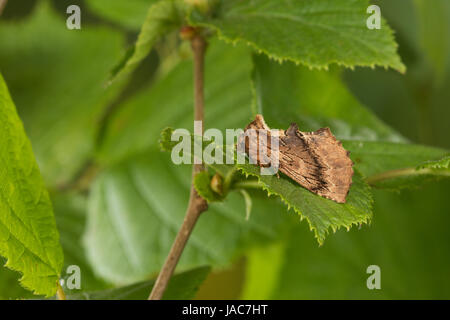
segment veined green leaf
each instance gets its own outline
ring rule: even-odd
[[[205,15],[195,10],[191,13],[190,20],[195,25],[209,27],[217,31],[220,38],[228,42],[245,42],[257,50],[263,52],[276,60],[289,60],[316,68],[326,68],[331,64],[338,64],[346,67],[361,66],[378,66],[391,67],[401,72],[405,72],[405,67],[396,52],[397,47],[391,30],[383,19],[381,29],[368,30],[366,22],[370,15],[366,12],[370,1],[352,0],[305,0],[301,1],[279,0],[228,0],[222,1],[214,14],[210,15]]]
[[[450,171],[449,169],[450,157],[447,156],[439,160],[433,161],[428,161],[416,167],[407,167],[405,166],[400,168],[382,172],[368,177],[367,182],[374,186],[381,188],[394,189],[407,188],[405,187],[417,188],[427,182],[445,178],[450,178]],[[411,146],[411,154],[402,155],[402,162],[408,161],[413,162],[418,161],[412,157],[418,146]]]
[[[162,0],[153,4],[149,9],[147,15],[136,42],[123,59],[114,69],[110,78],[110,82],[132,72],[149,53],[157,39],[163,35],[181,26],[184,18],[184,0]]]
[[[32,151],[31,145],[27,138],[22,124],[18,116],[14,105],[2,76],[0,74],[0,135],[1,139],[0,148],[0,255],[7,258],[6,266],[23,274],[20,280],[22,285],[38,294],[49,296],[55,294],[63,262],[63,256],[50,199],[41,176]]]
[[[163,299],[166,300],[186,300],[193,299],[201,283],[203,282],[210,271],[210,267],[201,267],[192,270],[177,274],[172,277],[164,294]],[[86,292],[76,294],[68,295],[66,299],[73,300],[143,300],[147,299],[153,287],[155,280],[151,280],[122,287],[100,291]]]

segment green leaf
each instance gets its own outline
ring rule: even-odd
[[[369,186],[364,182],[362,176],[357,172],[354,174],[351,188],[345,204],[339,204],[335,202],[316,195],[299,185],[291,179],[284,176],[280,177],[260,174],[260,167],[250,164],[239,164],[221,165],[223,167],[227,166],[229,171],[235,168],[239,169],[244,175],[256,177],[262,188],[267,191],[268,195],[278,195],[288,208],[293,208],[300,216],[301,220],[306,218],[319,243],[322,244],[330,228],[335,232],[342,226],[348,229],[354,224],[359,225],[370,222],[371,214],[372,200]],[[208,191],[210,178],[207,172],[198,176],[198,181],[195,181],[198,190],[200,194],[205,194],[204,198],[208,200],[212,198],[212,189]],[[246,204],[247,218],[249,214],[249,199],[244,195]],[[161,143],[170,148],[169,140]],[[167,130],[163,132],[163,137],[170,139],[168,135],[164,134]],[[213,169],[218,165],[213,164],[208,166]]]
[[[193,299],[201,283],[203,282],[210,271],[210,267],[201,267],[192,270],[177,274],[172,277],[164,294],[163,300],[186,300]],[[151,280],[117,288],[101,291],[79,293],[79,294],[68,295],[66,299],[73,300],[143,300],[147,299],[153,287],[155,280]]]
[[[222,197],[211,189],[211,178],[212,178],[208,171],[203,171],[199,173],[194,177],[194,186],[198,194],[203,198],[209,202],[222,201],[223,199]]]
[[[369,5],[369,1],[353,0],[306,0],[300,1],[278,0],[255,0],[249,1],[229,0],[222,3],[213,15],[205,15],[198,11],[193,11],[190,17],[191,22],[195,25],[207,27],[217,30],[220,38],[230,43],[243,42],[277,60],[289,60],[315,68],[326,68],[331,64],[336,64],[348,67],[359,66],[378,66],[391,67],[401,72],[405,72],[405,67],[396,52],[397,46],[394,40],[393,33],[384,19],[380,30],[369,30],[366,25],[366,20],[370,17],[366,12]]]
[[[407,140],[386,125],[360,103],[349,91],[343,83],[338,72],[313,71],[288,63],[278,64],[261,55],[253,57],[254,65],[253,77],[254,95],[254,112],[263,114],[266,121],[271,128],[287,128],[288,124],[292,122],[298,123],[302,131],[314,131],[321,127],[330,127],[333,133],[342,141],[345,148],[350,151],[350,155],[357,169],[372,183],[378,187],[397,188],[411,186],[415,181],[408,178],[397,179],[392,183],[378,183],[377,174],[384,180],[384,172],[407,169],[416,174],[415,167],[428,160],[439,159],[448,153],[446,150],[407,143]],[[429,175],[427,179],[438,177]],[[377,182],[372,181],[372,175]]]
[[[382,70],[358,70],[354,72],[345,72],[345,78],[347,83],[358,98],[378,114],[399,132],[413,142],[450,148],[448,136],[448,120],[450,116],[450,108],[447,107],[450,100],[450,72],[439,87],[433,86],[434,82],[432,77],[433,73],[430,67],[424,66],[423,55],[412,54],[409,72],[404,76],[391,72],[386,72]],[[412,21],[406,20],[405,24],[410,25]],[[402,9],[401,3],[398,3]]]
[[[356,172],[353,177],[352,185],[346,200],[346,204],[340,204],[314,194],[308,190],[300,186],[292,180],[286,177],[282,177],[263,175],[259,173],[260,168],[254,165],[237,165],[244,174],[256,177],[268,194],[279,196],[285,204],[299,214],[301,220],[306,219],[315,235],[319,244],[323,244],[324,240],[330,229],[334,232],[343,227],[349,230],[352,225],[360,225],[365,223],[369,223],[372,216],[372,195],[369,187],[363,180],[362,176]]]
[[[109,168],[98,177],[93,186],[89,196],[87,229],[84,241],[89,260],[97,274],[114,283],[123,284],[142,280],[159,271],[167,255],[184,218],[189,196],[191,173],[189,166],[176,166],[171,163],[170,155],[152,149],[146,153],[128,159],[120,164]],[[246,222],[243,212],[244,202],[238,194],[231,193],[224,202],[211,202],[208,210],[197,223],[178,265],[180,271],[201,265],[224,266],[240,253],[252,246],[277,239],[284,228],[287,217],[284,213],[285,209],[277,202],[264,199],[254,203],[252,218]]]
[[[374,219],[370,226],[364,227],[357,232],[341,232],[328,239],[321,248],[312,240],[306,227],[302,224],[293,227],[283,244],[272,248],[262,248],[248,256],[248,266],[246,278],[252,282],[246,282],[245,299],[409,299],[448,299],[450,295],[450,279],[447,275],[450,267],[450,260],[448,254],[450,247],[448,228],[450,221],[450,203],[447,199],[450,191],[450,181],[442,181],[422,190],[406,190],[399,194],[375,190]],[[368,290],[366,283],[370,275],[366,270],[369,265],[378,265],[381,270],[381,290]],[[260,279],[269,279],[267,284]]]
[[[449,168],[450,170],[450,156],[448,156],[436,161],[429,161],[417,167],[417,170],[426,169],[434,170],[438,172],[439,171],[448,171]]]
[[[130,30],[139,30],[145,20],[148,8],[158,0],[129,0],[125,1],[121,0],[88,0],[86,3],[88,8],[96,14],[108,20],[119,24]]]
[[[119,83],[105,90],[103,86],[111,66],[119,57],[124,45],[124,36],[106,27],[89,26],[81,31],[69,31],[65,26],[65,20],[52,10],[49,1],[41,1],[36,7],[32,15],[27,19],[18,21],[0,20],[0,68],[7,82],[33,147],[45,181],[53,185],[67,182],[83,165],[93,151],[98,120],[102,111],[118,94],[123,84]]]
[[[3,78],[0,74],[0,136],[2,140],[0,147],[0,254],[8,259],[6,266],[23,274],[20,280],[22,285],[35,293],[50,296],[55,294],[63,260],[63,256],[50,199],[41,176],[29,142]]]
[[[123,59],[113,70],[110,79],[111,82],[127,74],[131,73],[150,52],[155,42],[163,35],[180,27],[183,23],[185,6],[183,0],[162,0],[153,4],[149,9],[147,15],[136,42]]]

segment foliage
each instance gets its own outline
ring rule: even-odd
[[[265,190],[268,196],[275,195],[279,197],[289,210],[291,207],[295,212],[299,214],[301,220],[306,218],[319,243],[322,244],[330,228],[334,233],[341,227],[349,228],[354,224],[358,225],[369,222],[371,217],[372,198],[369,186],[363,180],[362,176],[357,172],[353,177],[353,182],[347,200],[346,204],[339,204],[335,202],[316,195],[309,191],[299,186],[289,178],[284,176],[278,177],[275,175],[261,175],[259,167],[249,164],[239,164],[231,165],[221,164],[221,168],[226,167],[226,170],[216,170],[225,180],[229,173],[233,173],[239,170],[246,177],[254,177],[258,180],[246,180],[259,183],[261,189]],[[211,189],[210,184],[211,179],[208,171],[198,175],[194,178],[194,185],[198,193],[203,197],[210,202],[221,200],[220,196]],[[162,140],[165,139],[170,139],[169,133],[174,131],[170,129],[167,129],[162,132],[161,146],[167,151],[171,151],[174,146],[170,144],[170,140]],[[211,164],[211,169],[217,169],[218,164]],[[245,185],[245,181],[242,178],[240,186]],[[222,149],[216,147],[216,151]],[[234,184],[239,185],[235,180]],[[214,142],[209,143],[214,145]]]

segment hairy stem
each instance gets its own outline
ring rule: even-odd
[[[167,287],[169,281],[174,271],[192,231],[201,213],[207,210],[208,206],[205,200],[198,195],[192,183],[191,187],[189,203],[184,220],[172,246],[168,256],[160,272],[148,300],[161,300]],[[206,42],[203,37],[197,34],[192,38],[191,42],[193,54],[194,66],[194,120],[203,122],[204,116],[204,63],[204,59],[206,47]],[[193,164],[192,179],[198,173],[204,169],[203,165],[199,164]]]
[[[400,169],[392,170],[373,175],[366,179],[366,182],[370,185],[374,185],[379,182],[382,181],[399,177],[408,176],[426,175],[428,174],[444,176],[450,176],[449,172],[444,170],[440,171],[435,170],[428,168],[419,169],[413,168],[406,168]]]

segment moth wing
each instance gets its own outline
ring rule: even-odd
[[[307,144],[314,153],[322,168],[321,178],[323,179],[325,187],[321,190],[319,190],[318,194],[340,203],[344,203],[352,182],[352,177],[354,172],[352,167],[353,163],[349,156],[349,152],[343,148],[342,144],[331,132],[329,128],[322,128],[314,132],[308,132],[302,133]]]

